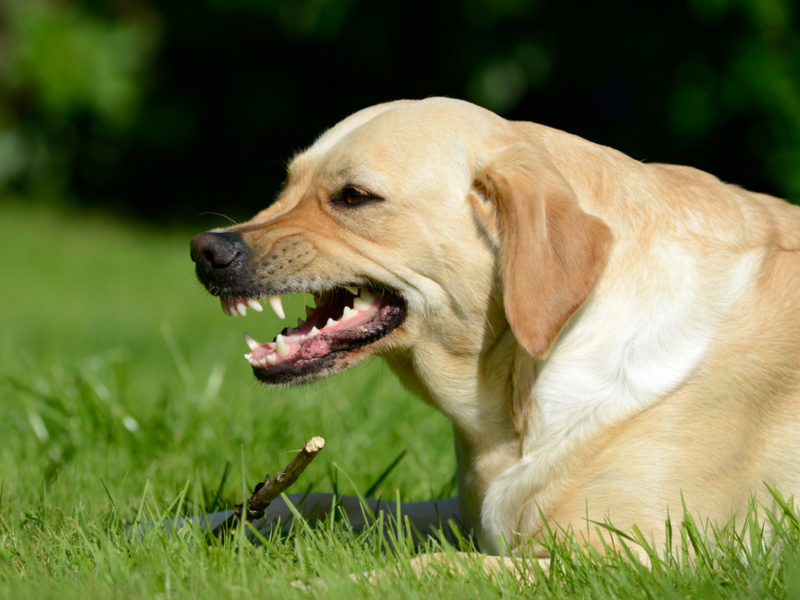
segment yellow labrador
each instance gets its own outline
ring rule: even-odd
[[[287,183],[276,202],[246,223],[197,235],[191,244],[198,277],[231,315],[259,308],[264,297],[282,317],[281,294],[311,291],[318,301],[304,323],[267,342],[247,338],[255,377],[268,384],[309,382],[346,369],[373,354],[382,356],[405,385],[452,420],[457,448],[459,500],[401,507],[425,529],[442,516],[458,518],[474,530],[482,550],[493,554],[539,534],[547,522],[584,532],[587,544],[601,544],[586,520],[609,521],[623,530],[635,524],[660,544],[668,509],[680,515],[683,497],[691,511],[719,523],[744,510],[753,494],[769,503],[764,481],[787,495],[800,495],[800,209],[781,200],[735,187],[690,167],[640,163],[619,152],[535,123],[510,121],[463,101],[436,98],[388,103],[361,110],[333,127],[290,163]]]

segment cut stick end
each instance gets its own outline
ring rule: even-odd
[[[325,444],[325,440],[320,436],[314,436],[307,441],[304,445],[303,449],[307,452],[312,453],[316,453],[320,451],[324,448]]]

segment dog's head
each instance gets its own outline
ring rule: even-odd
[[[371,354],[412,357],[417,365],[451,356],[480,355],[511,327],[515,340],[533,356],[543,357],[564,325],[591,292],[604,266],[611,236],[605,224],[581,210],[572,191],[544,150],[522,135],[516,125],[468,103],[444,99],[387,103],[360,111],[336,125],[290,163],[286,185],[275,203],[246,223],[197,235],[192,242],[192,255],[200,281],[221,300],[225,312],[245,312],[247,306],[260,309],[257,299],[267,297],[280,316],[280,295],[295,292],[312,292],[317,302],[296,328],[289,328],[270,343],[247,339],[252,352],[247,357],[257,377],[267,383],[310,381],[350,367]]]

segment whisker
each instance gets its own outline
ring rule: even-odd
[[[205,211],[200,213],[199,212],[199,216],[217,216],[227,220],[232,224],[238,224],[238,221],[224,214],[216,212],[210,211]]]

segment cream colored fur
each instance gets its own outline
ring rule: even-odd
[[[290,242],[299,257],[290,275],[294,283],[322,277],[333,283],[365,279],[399,291],[408,304],[408,320],[390,335],[352,354],[351,364],[374,352],[383,356],[402,382],[453,421],[458,461],[459,503],[449,514],[473,527],[483,552],[496,553],[541,533],[545,522],[572,527],[590,544],[600,545],[587,521],[610,519],[620,530],[636,525],[662,545],[666,513],[681,514],[682,494],[691,512],[720,523],[744,511],[752,494],[768,503],[765,481],[787,495],[800,495],[800,208],[771,197],[746,191],[691,168],[638,162],[617,151],[550,128],[526,122],[511,122],[469,103],[444,98],[387,103],[360,111],[335,126],[291,162],[287,184],[276,204],[236,228],[261,260]],[[382,202],[347,210],[330,206],[329,196],[345,185],[355,185],[383,198]],[[410,512],[428,525],[433,510],[415,505]]]

